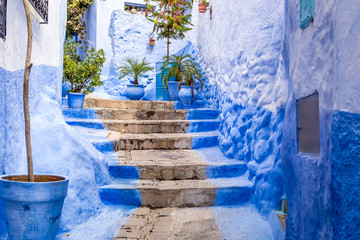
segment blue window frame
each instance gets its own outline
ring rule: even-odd
[[[315,0],[300,0],[300,28],[303,29],[307,28],[313,20],[314,18],[314,6]]]

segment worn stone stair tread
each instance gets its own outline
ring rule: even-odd
[[[67,118],[94,119],[106,119],[139,120],[158,120],[163,119],[176,120],[174,119],[183,120],[190,119],[194,120],[209,119],[218,119],[221,110],[215,109],[203,108],[186,110],[172,109],[130,109],[96,108],[83,108],[81,109],[64,107],[62,109],[63,115]]]
[[[174,139],[200,137],[209,137],[218,136],[220,132],[216,131],[204,132],[184,133],[162,133],[142,134],[130,134],[113,131],[108,131],[107,129],[107,134],[108,138],[112,140],[127,139],[138,139],[142,140],[149,139],[164,139],[162,140],[170,139]]]
[[[130,109],[173,109],[174,107],[174,102],[170,101],[138,101],[130,100],[111,100],[107,99],[95,98],[92,96],[86,96],[84,104],[84,107],[89,108],[109,108]]]
[[[126,157],[126,151],[117,151],[117,161],[110,162],[109,164],[113,166],[120,166],[124,165],[133,166],[139,166],[143,165],[154,166],[185,166],[196,165],[207,166],[212,165],[216,166],[233,165],[242,165],[247,164],[243,161],[233,160],[223,161],[223,160],[215,162],[215,161],[210,162],[205,160],[201,158],[197,152],[193,150],[183,149],[177,149],[173,150],[130,150],[130,157]]]
[[[201,122],[220,122],[220,120],[214,119],[205,119],[193,120],[195,119],[189,120],[110,120],[92,119],[72,118],[66,118],[65,120],[68,122],[90,122],[88,123],[94,122],[98,122],[106,124],[107,123],[113,123],[132,124],[134,125],[139,124],[148,125],[157,124],[161,124],[166,123],[164,124],[178,123],[182,123]]]
[[[168,181],[146,180],[139,180],[138,184],[135,188],[133,184],[122,183],[121,181],[115,181],[110,185],[106,185],[99,188],[103,189],[120,189],[118,190],[125,189],[144,189],[167,190],[195,189],[207,189],[230,188],[236,188],[240,187],[251,188],[253,187],[253,181],[248,180],[247,176],[239,176],[241,177],[229,178],[208,179],[202,180],[188,180]]]

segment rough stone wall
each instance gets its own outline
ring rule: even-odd
[[[246,161],[252,177],[256,180],[256,193],[254,197],[254,203],[265,213],[278,207],[284,194],[283,181],[283,175],[280,158],[280,149],[282,134],[282,124],[284,116],[284,106],[287,95],[287,89],[283,75],[281,54],[284,26],[284,2],[280,0],[265,1],[227,1],[215,0],[211,2],[213,9],[213,19],[210,20],[209,11],[205,14],[199,14],[196,3],[193,10],[194,32],[192,36],[192,41],[201,67],[205,74],[208,84],[215,87],[207,88],[203,94],[214,106],[218,105],[221,110],[220,141],[220,147],[226,156]]]

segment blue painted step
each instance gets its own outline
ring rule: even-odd
[[[246,176],[234,178],[220,178],[213,180],[195,180],[173,181],[162,181],[140,180],[135,187],[132,181],[130,185],[128,182],[115,182],[111,185],[104,186],[99,188],[99,193],[102,200],[105,204],[112,204],[144,206],[154,208],[177,207],[205,207],[214,206],[237,205],[243,204],[249,201],[253,195],[254,191],[253,182],[249,181]]]

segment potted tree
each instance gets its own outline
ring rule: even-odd
[[[198,5],[199,9],[199,13],[206,13],[207,9],[209,5],[209,2],[205,0],[199,0],[199,4]]]
[[[0,177],[0,196],[4,209],[6,226],[8,234],[10,240],[26,239],[31,240],[51,240],[55,239],[61,215],[64,200],[67,195],[68,181],[67,177],[51,175],[34,175],[33,166],[30,129],[29,96],[29,78],[32,65],[31,61],[32,43],[32,25],[29,4],[27,0],[23,0],[26,15],[28,34],[27,50],[24,77],[23,102],[24,108],[26,148],[28,168],[28,175],[4,175]]]
[[[179,83],[179,97],[183,104],[187,106],[189,106],[197,99],[198,93],[198,86],[197,84],[199,83],[202,90],[203,85],[202,78],[203,77],[199,69],[197,64],[194,60],[194,59],[190,57],[190,59],[186,62],[185,71],[183,75],[182,74],[181,79]]]
[[[163,87],[167,86],[169,90],[170,100],[175,101],[179,100],[179,83],[183,75],[188,71],[188,67],[191,63],[192,59],[190,55],[188,54],[185,55],[185,48],[182,53],[179,55],[173,55],[170,57],[164,56],[163,58],[164,62],[161,68],[161,73],[160,77],[161,77],[163,83]]]
[[[64,47],[64,71],[63,78],[65,82],[70,82],[71,88],[68,92],[68,106],[71,108],[82,108],[84,103],[85,95],[94,91],[94,87],[102,86],[102,82],[100,79],[101,68],[102,68],[105,61],[105,55],[103,50],[101,49],[97,51],[93,48],[87,50],[84,58],[82,60],[78,53],[79,43],[75,43],[72,38],[68,38],[65,42]]]
[[[183,0],[146,0],[147,7],[149,11],[153,11],[154,6],[149,3],[152,1],[156,2],[156,11],[152,12],[152,13],[148,19],[154,23],[153,33],[154,32],[158,33],[158,39],[167,39],[167,58],[170,54],[170,39],[182,39],[185,37],[185,33],[193,28],[190,28],[191,24],[191,14],[184,15],[186,8],[191,8],[191,3]]]
[[[131,58],[126,58],[123,65],[118,68],[120,71],[119,79],[120,79],[126,76],[130,76],[130,77],[134,78],[133,84],[128,85],[126,91],[126,96],[131,100],[140,100],[145,94],[144,86],[143,85],[139,85],[139,78],[144,77],[146,72],[153,70],[153,69],[154,68],[150,67],[150,63],[145,58],[140,61],[137,57],[137,59]]]

